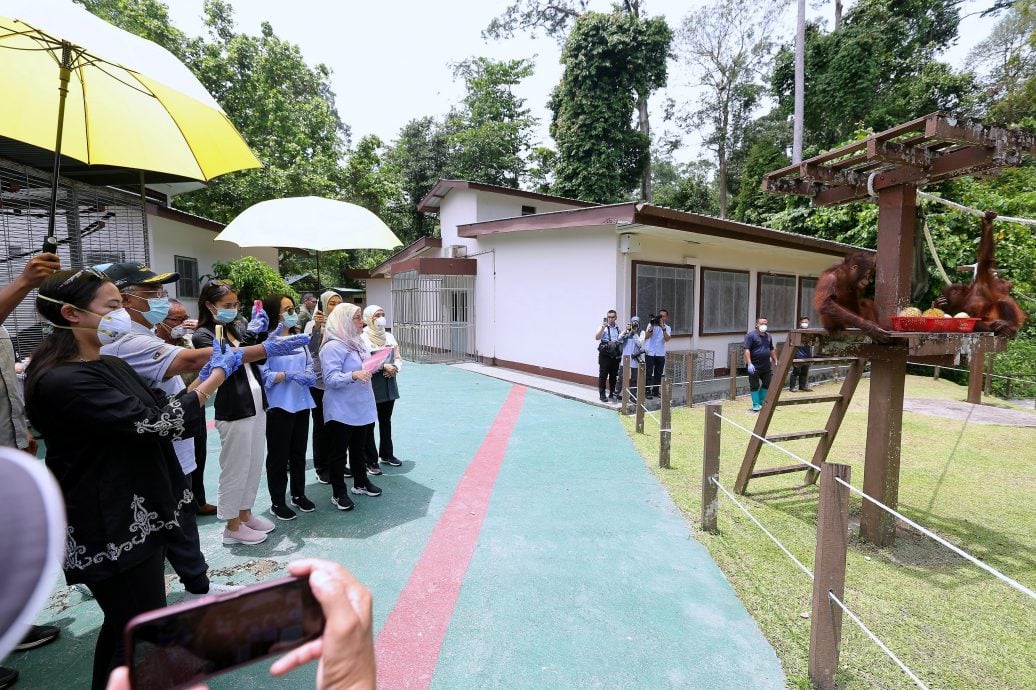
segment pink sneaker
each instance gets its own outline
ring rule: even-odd
[[[234,531],[225,528],[223,535],[223,545],[243,544],[252,545],[264,542],[268,538],[266,533],[249,528],[246,524],[242,524],[238,530]]]
[[[258,515],[253,514],[252,518],[243,524],[252,530],[264,533],[268,533],[274,531],[276,528],[274,523]]]

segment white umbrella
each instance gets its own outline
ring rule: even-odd
[[[389,249],[403,245],[390,228],[373,213],[365,208],[351,203],[311,196],[278,199],[261,202],[250,207],[233,219],[215,239],[234,243],[243,247],[289,247],[323,251],[341,249]]]

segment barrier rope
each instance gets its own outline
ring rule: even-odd
[[[924,690],[929,690],[927,686],[859,619],[854,613],[829,590],[828,593],[829,598],[839,606],[845,614],[849,616],[870,638],[886,655],[890,657],[911,680],[917,685]]]
[[[800,463],[808,466],[818,472],[822,471],[820,467],[798,456],[784,448],[761,436],[720,414],[715,416],[743,431],[766,444],[782,452]]]
[[[984,217],[985,213],[984,211],[968,207],[958,203],[918,190],[916,195],[920,198],[944,205],[950,208],[979,217]],[[1036,220],[1023,218],[998,215],[995,220],[1026,225],[1036,225]]]
[[[959,368],[935,365],[927,363],[908,362],[909,365],[924,367],[939,368],[944,370],[955,371],[965,373],[970,373],[970,370]],[[997,378],[1022,383],[1032,383],[1034,380],[1007,376],[998,374],[989,374],[987,375],[993,378]]]

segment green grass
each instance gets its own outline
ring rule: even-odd
[[[845,603],[931,688],[1036,688],[1036,602],[903,524],[892,548],[878,549],[859,540],[855,527],[848,555]],[[1031,589],[1036,589],[1036,429],[977,424],[905,411],[903,422],[899,511]],[[634,433],[633,417],[624,418],[635,445],[679,506],[777,652],[792,687],[809,687],[807,668],[811,582],[727,497],[719,495],[719,535],[700,532],[701,461],[704,406],[674,409],[671,469],[658,470],[658,426],[646,419],[644,436]],[[742,502],[810,570],[814,562],[817,486],[801,487],[802,474],[753,479]],[[846,688],[914,688],[914,684],[848,617],[844,618],[838,687]],[[852,465],[852,485],[862,487],[869,379],[861,382],[828,460]],[[781,406],[774,417],[770,433],[823,427],[830,405]],[[747,442],[747,434],[723,422],[720,480],[731,491]],[[909,376],[905,396],[964,401],[967,390],[949,382]],[[723,415],[751,429],[755,420],[744,399],[724,402]],[[757,467],[791,464],[791,459],[771,448],[763,448]],[[803,440],[782,445],[809,460],[816,440]],[[857,525],[861,498],[850,498],[850,517]],[[836,392],[836,384],[826,384],[820,391]]]

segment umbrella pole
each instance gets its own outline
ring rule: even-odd
[[[320,251],[316,249],[316,277],[317,291],[319,294],[321,290],[320,267]]]
[[[71,44],[63,41],[61,62],[59,72],[59,103],[56,138],[52,179],[52,184],[50,204],[50,214],[48,228],[48,236],[53,242],[55,235],[57,195],[59,183],[64,114],[71,71]]]

